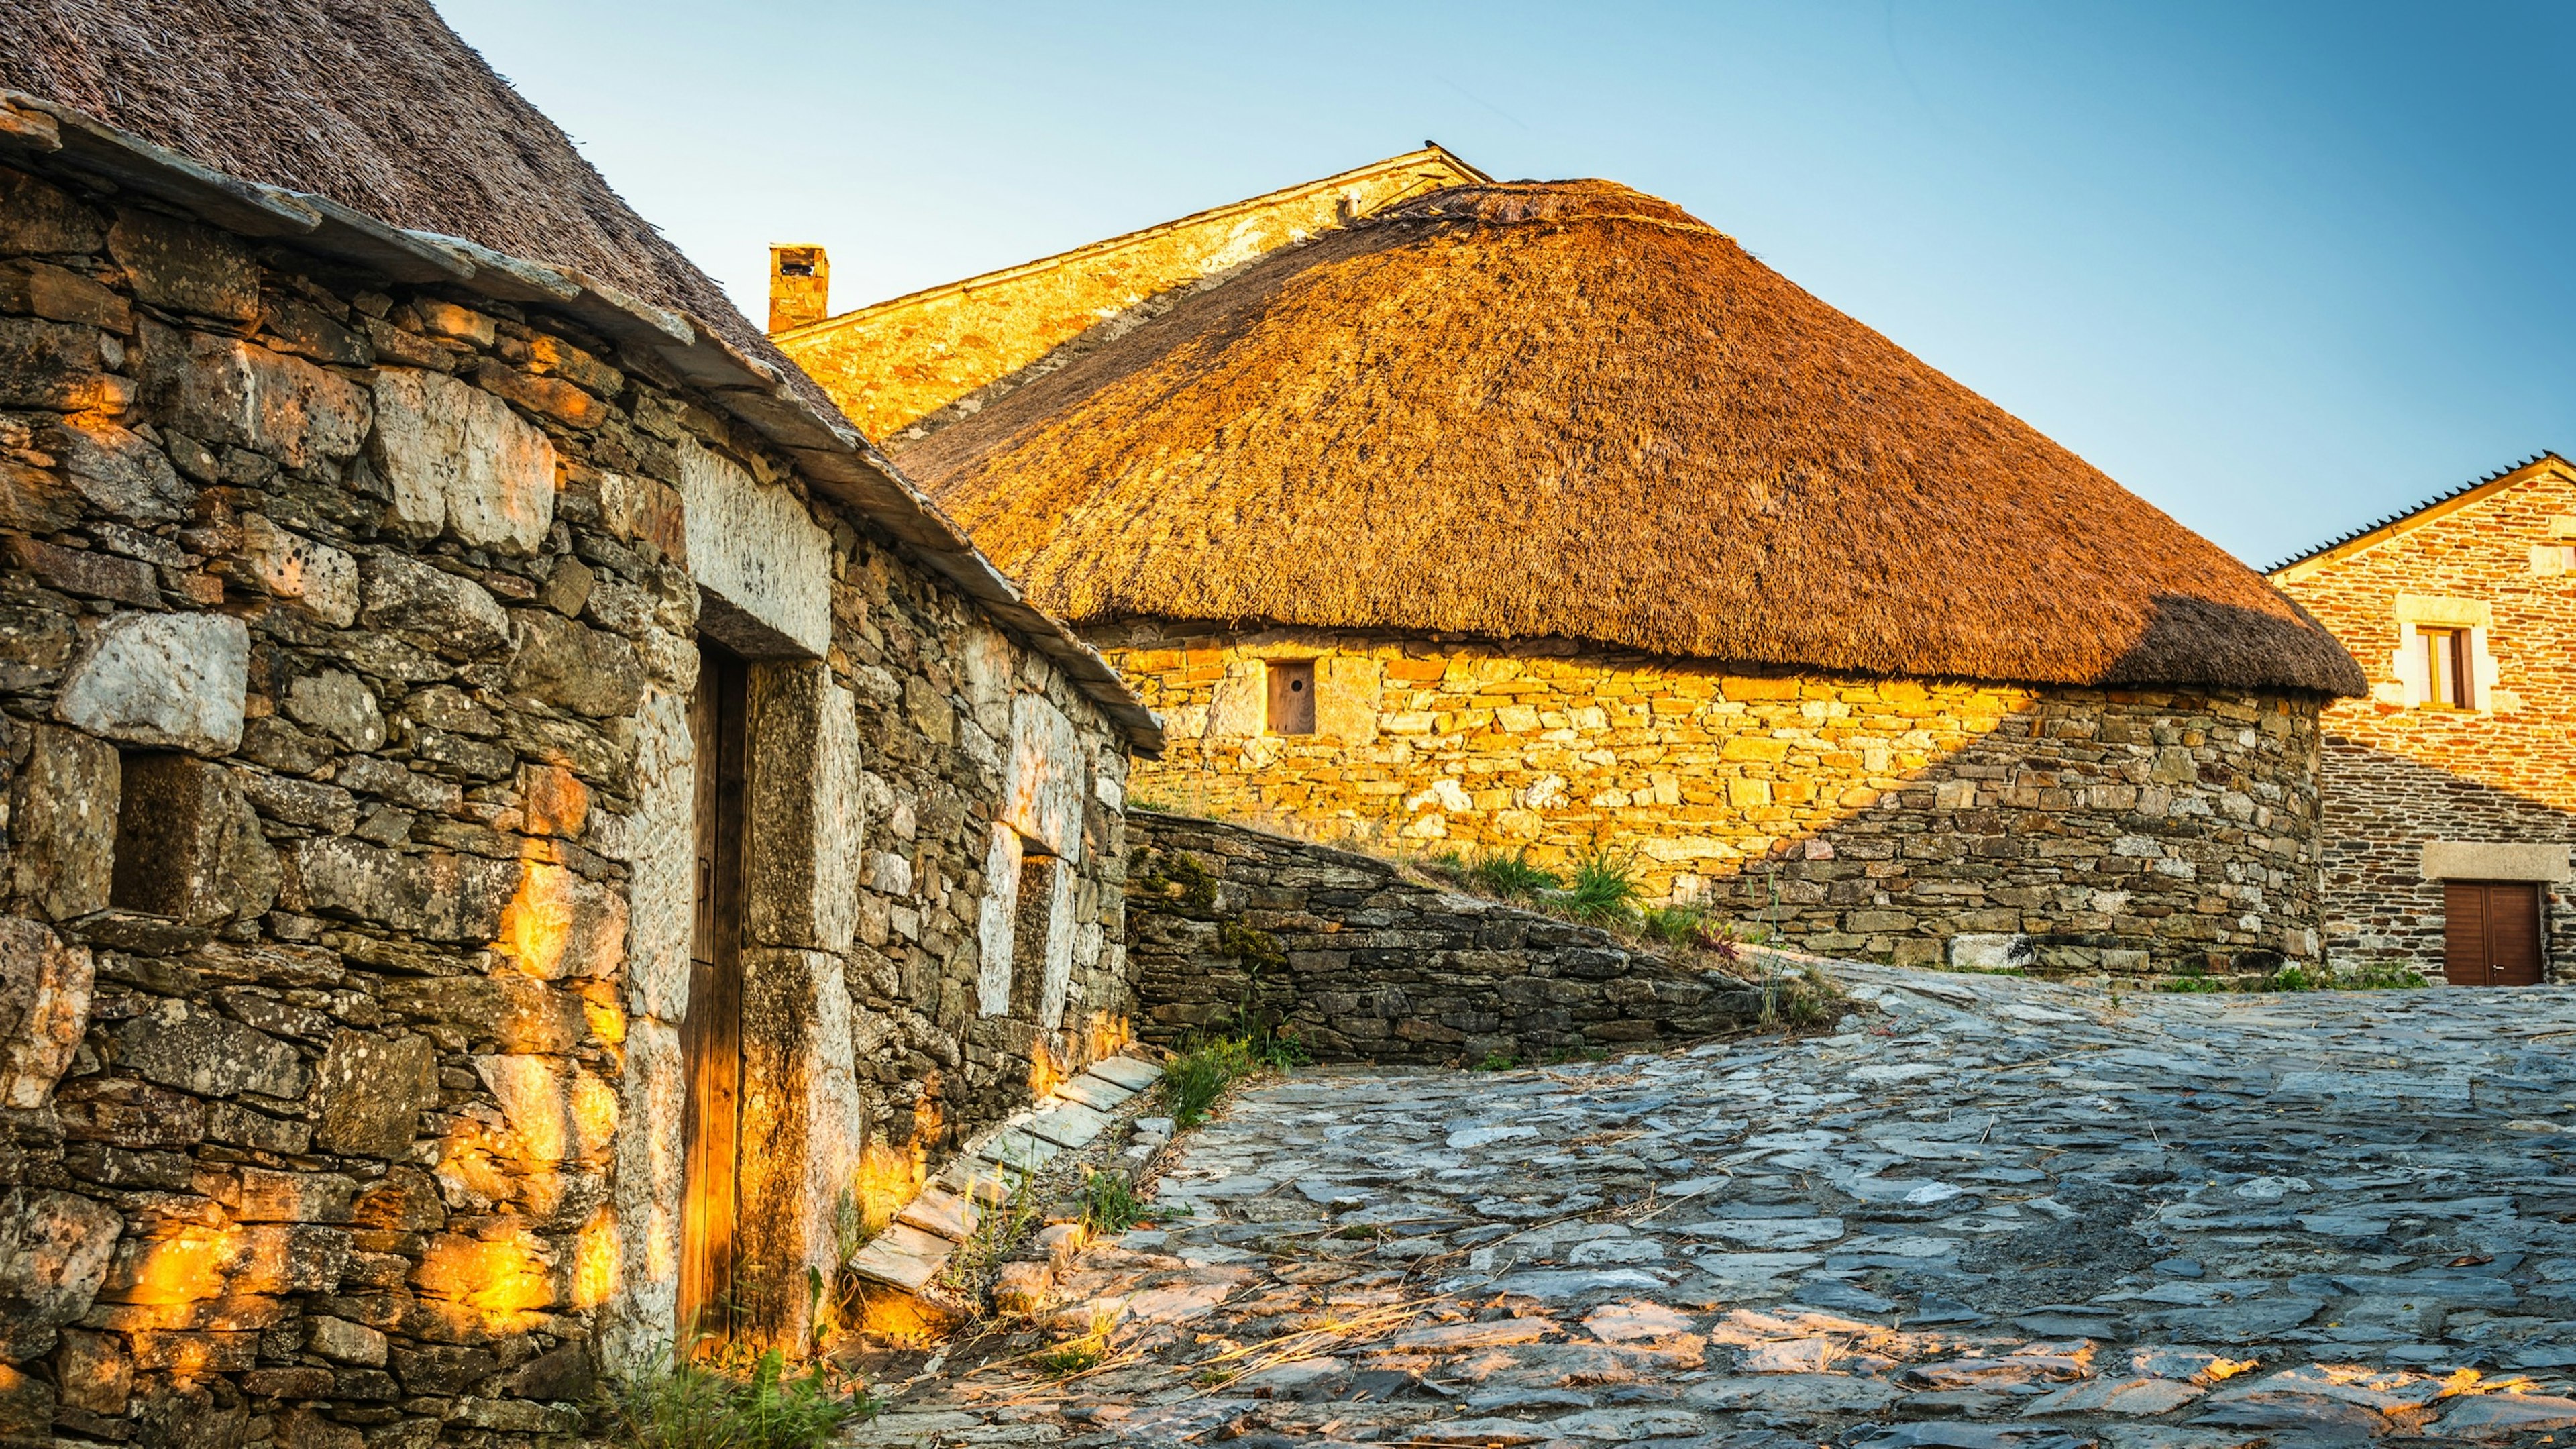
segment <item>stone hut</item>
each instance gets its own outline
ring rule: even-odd
[[[1633,859],[1653,898],[1703,902],[1810,950],[1908,962],[2119,972],[2259,970],[2316,953],[2317,710],[2364,683],[2342,646],[2261,578],[2032,429],[1762,265],[1731,239],[1668,203],[1608,182],[1466,184],[1411,197],[1126,308],[1018,370],[897,428],[898,457],[1040,602],[1074,621],[1168,722],[1173,747],[1135,783],[1155,804],[1420,850],[1517,851],[1555,868],[1602,849]]]
[[[0,901],[0,1437],[159,1446],[513,1444],[573,1430],[595,1355],[633,1362],[697,1327],[802,1344],[843,1206],[884,1211],[950,1146],[1125,1036],[1120,833],[1129,752],[1157,747],[1156,724],[1096,653],[1019,595],[856,429],[419,0],[260,10],[180,0],[140,10],[37,1],[0,28]]]
[[[2338,968],[2404,967],[2461,985],[2513,985],[2565,979],[2566,962],[2576,961],[2576,910],[2569,909],[2570,847],[2576,844],[2576,586],[2576,464],[2546,453],[2458,487],[2414,509],[2331,541],[2273,569],[2272,580],[2344,641],[2370,678],[2367,695],[2335,702],[2323,715],[2323,909],[2326,955]]]

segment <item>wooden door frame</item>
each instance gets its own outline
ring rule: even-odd
[[[742,1061],[742,978],[748,750],[748,662],[702,639],[699,681],[688,710],[697,770],[693,822],[693,906],[689,996],[680,1034],[684,1079],[682,1135],[684,1164],[680,1272],[675,1326],[684,1339],[729,1337],[736,1331],[735,1267]]]

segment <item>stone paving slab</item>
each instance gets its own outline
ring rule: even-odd
[[[920,1432],[871,1431],[871,1442],[1595,1444],[1636,1442],[1892,1449],[2233,1449],[2388,1438],[2532,1439],[2576,1426],[2576,1073],[2576,990],[2139,996],[2010,979],[1835,966],[1864,1010],[1831,1037],[1743,1041],[1530,1071],[1308,1071],[1248,1089],[1166,1154],[1152,1224],[1081,1252],[1056,1282],[1055,1333],[1111,1327],[1109,1359],[1086,1374],[1053,1380],[1023,1361],[913,1384],[899,1404]]]

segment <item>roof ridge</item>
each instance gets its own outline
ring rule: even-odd
[[[2554,449],[2545,449],[2526,458],[2460,484],[2407,508],[2350,530],[2264,568],[2267,577],[2365,539],[2441,505],[2453,501],[2550,460],[2565,466],[2576,467]]]
[[[774,335],[779,339],[806,337],[857,319],[881,315],[897,309],[1038,274],[1142,244],[1171,231],[1237,213],[1251,211],[1347,182],[1435,157],[1473,176],[1484,177],[1484,172],[1434,141],[1423,147],[1327,175],[1200,210],[1031,259],[872,302]],[[1501,185],[1487,180],[1472,184]]]

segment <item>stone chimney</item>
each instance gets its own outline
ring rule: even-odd
[[[824,247],[813,245],[772,245],[771,256],[769,331],[773,335],[825,319],[828,314],[828,257]]]

